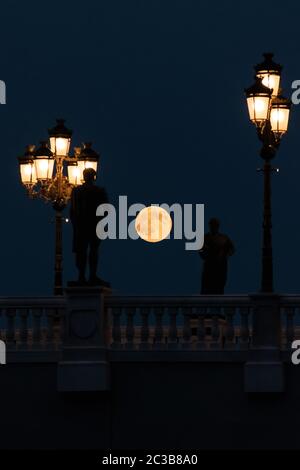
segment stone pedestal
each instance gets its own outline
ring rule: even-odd
[[[280,310],[279,296],[275,294],[262,294],[264,293],[251,296],[254,305],[253,318],[252,345],[251,351],[249,351],[249,361],[245,364],[244,375],[244,383],[245,391],[249,393],[279,393],[284,391],[284,368],[280,357],[281,335]]]
[[[106,391],[110,389],[110,368],[107,359],[107,352],[105,342],[105,316],[103,299],[104,295],[109,294],[109,290],[98,287],[70,287],[65,290],[66,302],[65,331],[62,358],[58,365],[57,383],[58,391],[63,392],[102,391]]]

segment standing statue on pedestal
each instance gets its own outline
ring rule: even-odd
[[[219,232],[220,223],[218,219],[213,218],[209,221],[210,233],[205,234],[203,247],[199,253],[201,257],[204,261],[202,277],[201,294],[204,295],[223,295],[227,279],[227,273],[228,257],[232,256],[235,250],[232,242],[228,236]]]
[[[73,227],[73,251],[76,257],[76,264],[79,274],[77,285],[97,285],[105,287],[110,287],[109,283],[97,277],[98,251],[100,244],[100,240],[96,234],[96,226],[100,219],[96,215],[97,206],[108,202],[107,195],[105,189],[95,185],[96,174],[95,170],[91,168],[87,168],[83,172],[84,183],[80,186],[74,188],[72,192],[70,216]],[[87,259],[89,262],[89,282],[86,281],[86,275]]]

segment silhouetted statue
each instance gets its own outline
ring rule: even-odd
[[[235,250],[232,242],[228,236],[219,232],[220,221],[214,217],[209,221],[210,233],[205,234],[203,247],[199,252],[204,262],[202,277],[201,295],[223,295],[227,277],[227,271],[228,257],[233,255]]]
[[[79,272],[79,276],[77,284],[82,285],[86,284],[86,277],[87,257],[89,260],[89,284],[94,285],[101,285],[109,288],[109,283],[97,277],[98,252],[100,241],[96,234],[96,226],[100,219],[96,215],[96,210],[98,206],[109,201],[105,189],[95,185],[96,173],[94,169],[89,168],[84,170],[83,174],[84,182],[81,186],[75,187],[72,192],[70,216],[73,227],[73,251],[76,256],[76,265]]]

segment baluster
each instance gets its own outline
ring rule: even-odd
[[[182,309],[184,318],[183,334],[183,338],[182,347],[185,349],[190,349],[192,344],[191,339],[191,316],[192,310],[190,307],[186,307]]]
[[[236,311],[234,307],[228,307],[224,308],[224,310],[225,315],[226,319],[225,338],[225,343],[224,345],[226,349],[234,349],[235,345],[235,334],[233,322],[233,319]]]
[[[65,333],[66,324],[66,320],[65,309],[61,308],[60,309],[54,310],[53,325],[55,340],[59,345],[62,341],[63,341]]]
[[[33,344],[33,348],[38,348],[40,347],[41,339],[41,318],[43,311],[43,310],[39,308],[34,308],[36,309],[32,309],[33,326],[32,339]]]
[[[46,343],[48,348],[52,348],[52,345],[53,347],[55,342],[54,339],[54,318],[56,314],[56,313],[55,309],[47,309],[46,312],[46,319],[47,323],[46,330]]]
[[[177,307],[172,307],[168,309],[169,319],[169,324],[168,345],[168,349],[174,350],[173,349],[178,349],[178,342],[177,321],[177,317],[178,311]]]
[[[16,345],[15,330],[15,325],[16,309],[14,308],[7,308],[6,311],[7,328],[6,331],[6,343],[7,341],[9,347],[12,347]]]
[[[134,336],[135,332],[134,327],[134,322],[135,308],[128,308],[125,310],[127,318],[126,331],[126,343],[125,345],[126,349],[130,350],[134,349]]]
[[[19,313],[20,317],[21,324],[20,325],[20,333],[19,337],[20,345],[22,349],[27,348],[28,344],[28,322],[27,322],[29,314],[29,309],[25,308],[21,308]]]
[[[121,349],[122,347],[121,323],[121,319],[122,309],[120,308],[113,308],[112,311],[113,318],[112,335],[112,348],[117,349]]]
[[[290,308],[285,308],[286,322],[286,350],[290,350],[295,337],[294,324],[295,308],[293,307],[288,307]]]
[[[51,340],[51,336],[52,334],[52,342],[55,343],[56,347],[62,342],[64,336],[64,332],[65,312],[63,308],[59,308],[48,309],[46,314],[47,318],[47,325],[50,329],[50,331],[46,333],[46,337],[47,341]]]
[[[105,346],[109,349],[111,347],[112,343],[112,308],[106,305],[105,301],[104,304],[104,315],[103,322],[104,342]]]
[[[205,347],[205,339],[206,335],[205,326],[205,321],[206,309],[202,307],[203,308],[198,308],[196,309],[197,319],[197,349],[204,349]]]
[[[163,342],[163,331],[162,320],[164,312],[164,309],[161,307],[156,307],[154,311],[155,317],[155,322],[154,343],[154,349],[155,349],[159,350],[163,348],[164,343]]]
[[[212,317],[211,315],[212,321],[212,329],[211,334],[212,338],[211,345],[210,344],[211,349],[219,349],[220,347],[219,339],[220,337],[219,317],[219,307],[218,310],[212,310]]]
[[[240,308],[241,325],[240,336],[240,349],[249,349],[250,338],[249,321],[249,315],[250,311],[248,307],[244,308]]]
[[[141,335],[140,349],[149,349],[149,322],[150,308],[141,308],[140,311],[141,316],[142,320]]]

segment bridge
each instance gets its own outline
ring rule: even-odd
[[[98,288],[66,288],[63,296],[32,298],[0,298],[0,339],[6,343],[7,365],[0,365],[0,380],[1,418],[6,431],[2,437],[2,447],[27,448],[34,442],[34,448],[131,448],[134,442],[135,448],[159,448],[163,441],[166,449],[185,448],[262,448],[297,448],[298,427],[295,418],[300,391],[299,368],[291,363],[292,342],[300,337],[300,296],[271,294],[171,297],[119,296]],[[45,424],[48,433],[40,433],[40,422]],[[20,422],[26,423],[26,433],[18,426]]]

